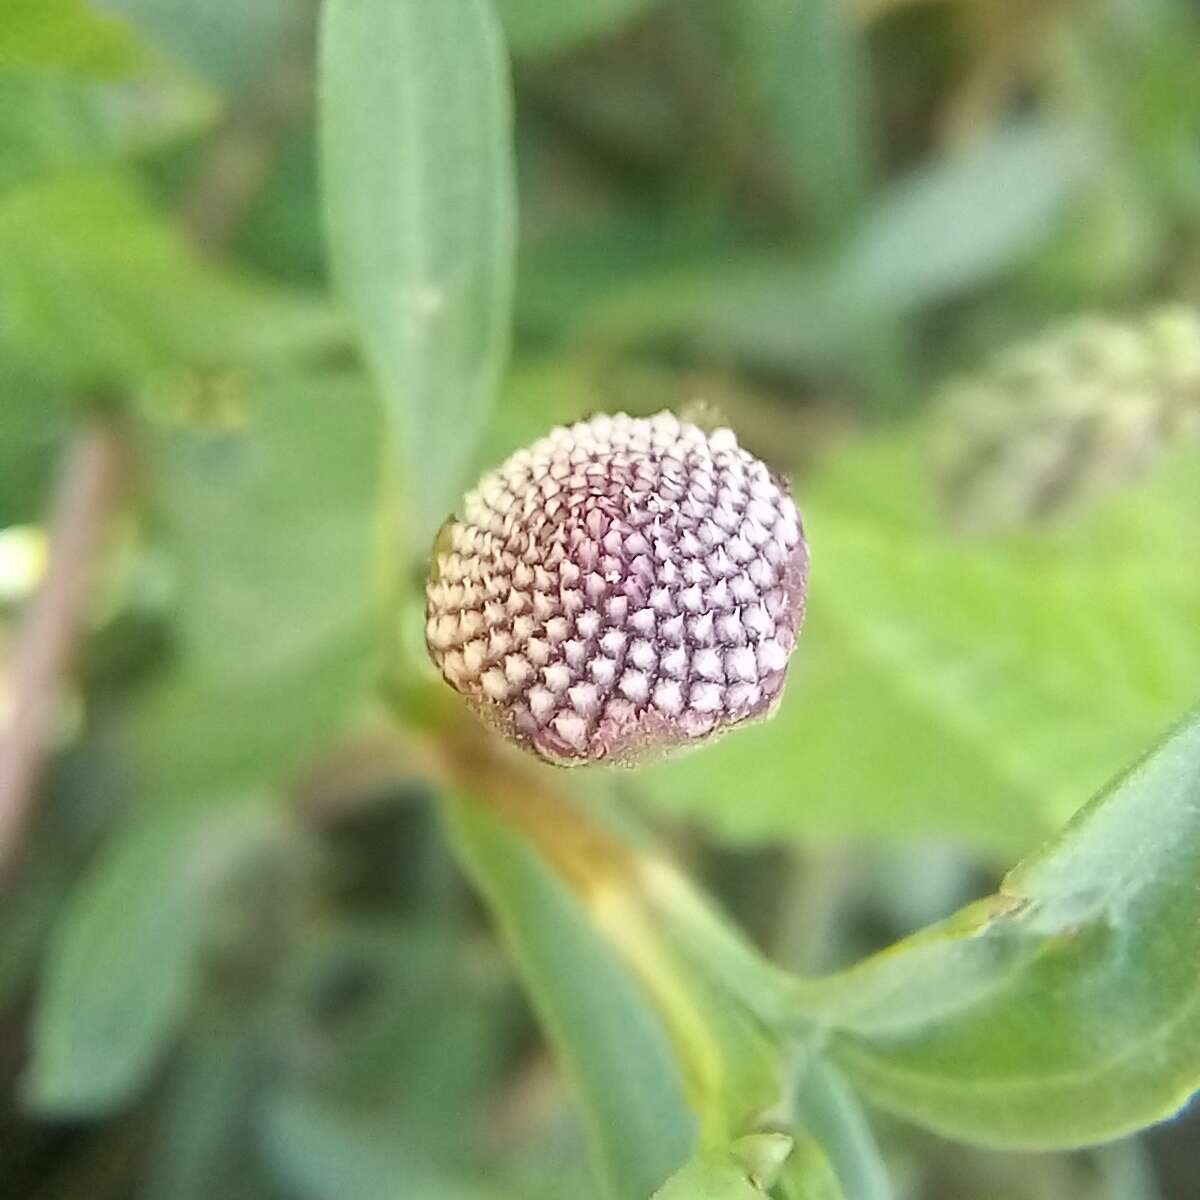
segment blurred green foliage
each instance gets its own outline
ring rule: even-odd
[[[0,902],[0,1194],[27,1197],[441,1198],[821,1196],[942,1200],[1191,1200],[1198,1172],[1194,1117],[1105,1151],[1035,1157],[961,1149],[874,1114],[885,1172],[851,1087],[905,1120],[976,1143],[1065,1147],[1135,1128],[1183,1101],[1196,1080],[1196,763],[1194,722],[980,903],[877,960],[795,990],[657,875],[622,909],[577,893],[520,834],[460,792],[445,796],[379,698],[395,699],[411,732],[437,724],[443,704],[420,648],[423,545],[474,470],[581,413],[713,404],[755,452],[792,477],[814,552],[810,613],[780,716],[692,756],[641,771],[553,781],[627,840],[668,846],[784,967],[838,967],[974,899],[1157,740],[1200,695],[1200,458],[1174,428],[1143,472],[1061,511],[969,535],[939,501],[936,448],[947,433],[946,380],[978,374],[994,353],[1099,310],[1132,329],[1152,305],[1200,300],[1200,14],[1188,0],[612,0],[311,3],[276,0],[0,0],[0,709],[21,684],[13,647],[36,578],[9,535],[48,513],[56,465],[86,419],[114,424],[131,454],[44,778]],[[747,1098],[779,1083],[759,1055],[779,1014],[832,1061],[795,1080],[789,1156],[767,1166],[741,1142]],[[671,968],[656,989],[613,948],[645,921]],[[1066,487],[1086,444],[1048,477]],[[1043,380],[1042,411],[1070,398]]]

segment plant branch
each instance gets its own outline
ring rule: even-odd
[[[89,587],[108,519],[119,494],[124,464],[123,449],[113,428],[97,424],[79,433],[67,453],[50,518],[50,555],[46,574],[18,629],[12,663],[11,703],[0,737],[0,880],[14,863],[42,774],[62,684],[71,667],[83,623]]]
[[[764,1027],[795,1032],[794,993],[796,978],[765,960],[680,871],[659,855],[627,844],[586,814],[537,772],[474,731],[457,730],[443,741],[434,774],[492,808],[524,835],[563,877],[619,951],[635,962],[642,950],[634,944],[636,928],[669,929],[674,950],[723,990],[735,997]]]
[[[893,1193],[886,1169],[867,1120],[853,1093],[831,1066],[814,1056],[802,1066],[802,1073],[796,1084],[794,1103],[797,1120],[822,1146],[837,1174],[847,1197],[857,1200],[892,1200]]]
[[[787,979],[758,957],[674,868],[657,856],[616,837],[562,794],[546,774],[534,770],[475,729],[450,725],[415,750],[446,795],[453,830],[470,821],[472,808],[498,818],[530,844],[575,896],[596,928],[640,985],[661,1018],[675,1048],[691,1103],[699,1116],[706,1144],[718,1145],[753,1128],[762,1115],[775,1111],[785,1088],[775,1027],[767,1016],[783,1009],[790,995]]]

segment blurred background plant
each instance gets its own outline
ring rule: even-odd
[[[513,234],[505,52],[460,16],[485,12],[474,0],[439,5],[372,56],[326,45],[323,143],[333,245],[347,306],[334,303],[318,175],[316,5],[300,0],[0,0],[0,1081],[0,1195],[26,1198],[645,1197],[684,1160],[695,1134],[664,1030],[582,910],[509,830],[472,815],[463,791],[561,792],[685,865],[779,965],[812,973],[842,967],[976,898],[1153,742],[1200,696],[1200,63],[1200,12],[1187,0],[494,0],[513,61],[519,224]],[[428,536],[473,472],[559,423],[596,410],[681,408],[702,399],[794,484],[815,551],[809,617],[780,716],[692,756],[636,772],[511,780],[475,748],[423,660],[419,588]],[[1200,1170],[1193,1115],[1099,1149],[1035,1155],[971,1148],[873,1112],[887,1175],[845,1176],[865,1156],[829,1141],[865,1133],[836,1080],[802,1113],[839,1168],[849,1200],[893,1194],[918,1200],[1192,1200]],[[474,312],[475,325],[430,342],[378,281],[417,268],[465,290],[417,295],[423,314]],[[770,1140],[711,1155],[670,1196],[775,1179]],[[431,173],[378,212],[385,190],[393,153],[424,156]],[[741,1026],[720,1034],[749,1078],[759,1035]],[[1194,945],[1165,948],[1194,998]],[[455,858],[476,876],[515,958],[510,958]],[[1159,1064],[1197,1075],[1195,1037]],[[472,253],[491,273],[461,282],[452,268]],[[1183,882],[1199,865],[1181,833]]]

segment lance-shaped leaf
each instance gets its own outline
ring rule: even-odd
[[[800,196],[814,231],[832,237],[858,216],[865,198],[870,174],[867,150],[865,70],[851,35],[849,17],[839,0],[745,0],[733,8],[737,41],[745,57],[750,86],[781,153],[782,164]]]
[[[393,1200],[398,1197],[436,1197],[440,1200],[501,1200],[502,1193],[485,1180],[473,1181],[450,1175],[424,1160],[420,1150],[406,1143],[394,1127],[346,1108],[284,1092],[273,1098],[262,1115],[259,1133],[264,1157],[279,1181],[286,1187],[286,1193],[302,1200],[318,1200],[331,1195],[352,1195],[360,1200]]]
[[[599,38],[615,34],[628,24],[660,4],[662,0],[557,0],[549,5],[542,0],[497,0],[497,11],[514,54],[531,56],[562,53]]]
[[[1057,840],[1009,874],[996,895],[848,972],[799,988],[800,1006],[823,1028],[832,1058],[876,1103],[941,1133],[980,1143],[1038,1148],[1069,1147],[1116,1137],[1174,1113],[1200,1085],[1200,713],[1181,725],[1157,750],[1083,809]]]
[[[44,977],[35,1013],[31,1058],[24,1081],[26,1103],[35,1111],[58,1117],[76,1117],[106,1112],[130,1100],[150,1077],[179,1030],[193,994],[207,903],[247,847],[258,844],[270,825],[255,803],[221,801],[187,805],[172,804],[129,826],[106,851],[73,894],[49,944]]]
[[[448,804],[447,815],[455,847],[495,914],[529,994],[580,1096],[598,1166],[612,1200],[642,1200],[685,1160],[694,1139],[694,1119],[684,1103],[681,1080],[661,1024],[588,919],[584,908],[534,850],[493,812],[465,799]]]
[[[583,1094],[614,1196],[645,1197],[681,1164],[692,1147],[694,1113],[705,1150],[724,1145],[776,1110],[785,1090],[779,1042],[770,1029],[790,995],[787,982],[710,909],[665,861],[618,838],[578,803],[571,803],[539,773],[449,731],[438,753],[449,791],[461,794],[448,802],[449,827],[456,848],[496,915],[532,994]]]
[[[384,397],[400,447],[415,544],[425,546],[457,496],[498,384],[508,350],[514,266],[515,212],[510,85],[501,34],[486,0],[333,0],[325,6],[321,53],[321,141],[328,224],[334,267]]]

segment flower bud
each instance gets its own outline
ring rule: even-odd
[[[952,382],[942,397],[935,449],[938,478],[945,511],[963,532],[991,532],[1052,519],[1080,508],[1144,474],[1172,444],[1200,437],[1200,316],[1191,308],[1171,305],[1132,320],[1080,317],[998,354],[981,373]]]
[[[603,760],[627,763],[710,737],[733,725],[769,714],[781,696],[787,664],[803,617],[808,556],[799,515],[784,485],[725,428],[710,434],[665,412],[648,419],[603,415],[554,431],[485,476],[439,533],[427,595],[426,644],[444,678],[504,734],[546,759],[566,766]]]

